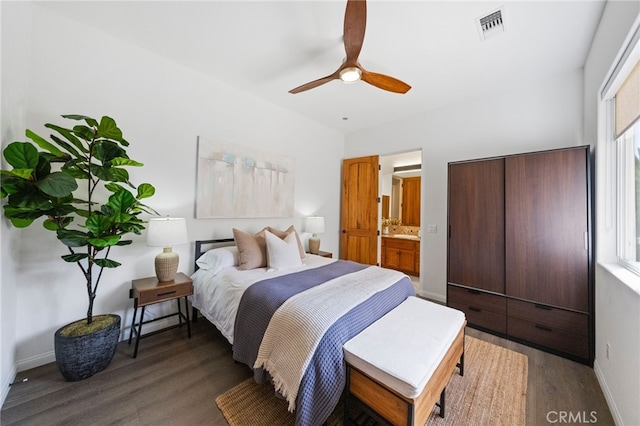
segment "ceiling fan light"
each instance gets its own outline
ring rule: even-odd
[[[362,72],[359,68],[355,67],[345,67],[340,72],[340,78],[343,82],[348,83],[353,83],[360,80]]]

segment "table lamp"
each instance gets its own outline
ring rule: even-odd
[[[313,234],[309,241],[309,252],[312,254],[318,254],[320,245],[320,239],[316,234],[325,232],[324,217],[313,216],[313,217],[306,217],[305,228],[306,232],[309,232]]]
[[[158,280],[162,282],[173,281],[177,272],[179,261],[179,255],[172,251],[172,246],[187,243],[188,241],[186,222],[185,218],[174,218],[166,217],[164,218],[153,218],[149,220],[147,231],[147,245],[153,247],[163,247],[163,251],[155,257],[155,270]]]

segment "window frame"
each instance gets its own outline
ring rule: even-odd
[[[640,261],[632,260],[638,256],[636,239],[638,234],[636,227],[636,209],[640,208],[636,199],[636,189],[635,182],[636,178],[635,155],[636,142],[640,147],[640,141],[635,140],[640,137],[640,121],[636,121],[633,125],[618,138],[614,140],[617,150],[617,209],[618,213],[617,222],[617,259],[619,264],[640,276]],[[630,199],[635,201],[629,204]]]
[[[598,140],[602,141],[606,151],[605,174],[605,206],[604,229],[615,231],[615,243],[610,248],[615,250],[615,262],[623,268],[633,273],[636,278],[640,276],[640,262],[629,261],[626,243],[629,239],[626,235],[629,225],[624,202],[632,188],[627,188],[626,175],[629,171],[633,156],[629,159],[627,164],[622,164],[621,158],[625,154],[624,149],[629,147],[627,141],[621,143],[615,136],[615,96],[620,87],[630,74],[634,66],[640,59],[640,15],[631,27],[630,31],[606,76],[599,92],[599,111]],[[635,235],[635,222],[632,228]],[[636,247],[632,250],[635,254]]]

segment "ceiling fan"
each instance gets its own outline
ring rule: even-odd
[[[366,25],[366,15],[367,13],[365,0],[348,0],[346,5],[343,35],[343,40],[346,53],[346,58],[342,64],[334,73],[302,85],[290,90],[289,93],[296,94],[319,86],[334,80],[339,79],[346,83],[351,83],[362,80],[378,88],[392,92],[404,94],[411,89],[411,86],[395,78],[389,76],[368,71],[363,68],[358,61],[364,38]]]

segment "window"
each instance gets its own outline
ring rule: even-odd
[[[618,209],[619,213],[618,222],[618,259],[621,264],[640,275],[640,121],[637,121],[621,135],[617,138],[616,143],[618,150]]]
[[[616,170],[605,173],[612,178],[605,186],[612,189],[606,191],[607,204],[618,212],[611,215],[609,207],[605,211],[606,228],[614,230],[617,248],[616,256],[619,264],[640,276],[640,19],[637,19],[605,82],[600,94],[606,117],[605,134],[607,157],[615,161],[609,166]],[[610,227],[610,221],[615,218],[616,227]],[[615,190],[610,184],[615,185]],[[615,200],[608,197],[613,196]]]

